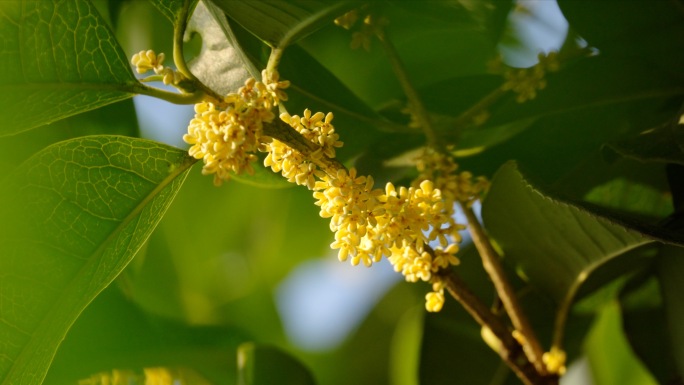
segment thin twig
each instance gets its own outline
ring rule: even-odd
[[[505,273],[500,262],[500,257],[497,252],[493,249],[492,245],[471,208],[466,204],[461,204],[469,224],[468,228],[472,237],[474,243],[482,259],[483,265],[486,271],[490,277],[501,300],[509,316],[514,327],[525,338],[522,342],[523,349],[530,362],[534,365],[538,372],[542,374],[546,374],[546,369],[542,359],[543,351],[539,342],[528,320],[519,304],[513,288],[506,277]]]
[[[311,154],[321,149],[320,146],[308,140],[301,134],[289,125],[279,120],[275,120],[273,123],[263,123],[263,135],[279,140],[308,158],[312,158]],[[345,166],[337,160],[323,154],[311,160],[323,168],[322,169],[330,172],[342,169],[346,170]]]
[[[185,60],[183,52],[184,41],[184,37],[188,21],[190,0],[185,0],[183,5],[176,15],[176,19],[174,23],[173,50],[173,55],[174,63],[178,71],[191,82],[192,87],[196,87],[197,90],[201,90],[208,98],[212,99],[217,104],[222,105],[223,97],[200,81],[189,69]],[[188,90],[194,93],[196,90]]]
[[[191,93],[179,93],[166,91],[158,88],[150,87],[142,83],[135,87],[135,93],[149,96],[164,100],[174,104],[184,105],[195,104],[207,99],[207,95],[203,92],[198,90],[198,91]]]
[[[480,326],[489,328],[492,332],[500,341],[500,348],[495,349],[501,358],[526,385],[556,385],[558,380],[557,376],[548,376],[540,373],[525,355],[522,348],[519,343],[512,335],[509,330],[499,317],[495,316],[488,307],[483,304],[469,289],[466,285],[454,271],[449,271],[442,274],[447,290],[463,307],[475,320]]]
[[[420,126],[424,133],[430,146],[440,150],[443,146],[438,139],[438,138],[426,109],[423,104],[415,88],[410,80],[407,72],[396,49],[381,29],[378,29],[375,34],[382,44],[393,69],[408,100],[411,108],[415,114]]]

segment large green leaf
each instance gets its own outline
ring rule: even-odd
[[[684,275],[684,254],[681,248],[676,248],[667,246],[663,248],[662,257],[658,271],[661,285],[670,340],[670,344],[673,348],[672,353],[679,376],[680,381],[684,380],[684,337],[684,298],[682,294],[684,291],[684,282],[682,278]]]
[[[0,296],[3,304],[0,310],[0,383],[4,385],[33,385],[41,382],[58,346],[73,322],[93,298],[115,278],[134,256],[158,222],[182,184],[189,168],[195,162],[183,151],[145,140],[114,136],[91,136],[60,142],[34,155],[4,179],[0,193],[4,203],[0,208],[3,226],[0,232]]]
[[[682,244],[682,235],[625,218],[608,217],[600,208],[591,206],[584,207],[564,202],[540,190],[524,178],[514,163],[510,162],[504,165],[492,179],[492,187],[483,205],[482,215],[487,228],[503,248],[505,255],[531,283],[548,293],[557,301],[569,300],[589,275],[604,264],[640,246],[655,241]]]
[[[245,343],[238,348],[238,385],[268,385],[272,384],[293,385],[311,385],[315,383],[314,379],[309,370],[295,358],[277,348],[269,346],[257,345],[253,343]]]
[[[684,166],[684,135],[681,133],[684,128],[684,122],[680,122],[680,116],[677,116],[674,121],[657,128],[646,131],[637,136],[610,144],[609,147],[621,155],[641,161],[649,161],[671,163],[676,163]]]
[[[199,55],[189,63],[190,69],[203,83],[222,95],[234,92],[243,85],[245,80],[250,76],[247,65],[252,65],[244,57],[240,48],[232,37],[232,31],[224,14],[211,3],[199,2],[188,25],[187,33],[197,32],[202,38],[202,47]],[[258,77],[258,72],[251,75]]]
[[[249,31],[271,46],[284,48],[328,23],[358,3],[354,1],[343,1],[333,2],[318,0],[271,0],[261,1],[239,0],[211,0],[222,9],[233,19]]]
[[[531,282],[559,302],[569,300],[593,271],[608,261],[653,240],[645,235],[580,208],[554,199],[535,188],[520,173],[514,163],[507,163],[498,171],[493,180],[491,189],[483,205],[483,218],[488,229],[504,250],[506,258],[518,266],[521,271]]]
[[[26,0],[6,0],[0,2],[0,56],[0,118],[4,122],[0,127],[0,136],[12,134],[48,123],[132,96],[139,85],[132,73],[126,57],[105,22],[98,14],[94,6],[88,0],[58,1]]]
[[[622,309],[622,324],[623,330],[631,347],[636,355],[660,384],[675,384],[678,376],[673,354],[678,352],[674,347],[683,346],[671,337],[669,326],[680,329],[681,318],[670,326],[666,320],[666,313],[663,303],[661,286],[649,268],[648,274],[639,274],[633,277],[621,291],[619,295],[620,305]],[[682,273],[675,268],[673,277]],[[677,250],[664,245],[661,250],[669,249]],[[673,310],[677,311],[677,304],[675,299]],[[681,292],[681,288],[677,288],[677,296]],[[662,263],[664,258],[659,258],[658,262]],[[667,269],[671,266],[662,265]],[[674,258],[681,259],[681,255]]]
[[[594,383],[604,385],[655,385],[658,384],[634,354],[626,340],[620,324],[621,310],[617,303],[613,302],[602,310],[594,324],[585,344],[585,351],[590,365]]]

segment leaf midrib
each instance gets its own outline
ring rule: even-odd
[[[58,310],[69,296],[64,294],[71,293],[74,289],[75,278],[80,276],[81,272],[98,262],[110,244],[127,225],[130,224],[155,197],[178,177],[196,163],[196,159],[187,156],[184,161],[177,167],[165,178],[142,200],[135,207],[116,227],[92,254],[71,281],[61,293],[53,304],[48,312],[42,318],[39,325],[31,334],[29,341],[25,344],[20,353],[13,362],[11,369],[3,380],[2,385],[12,385],[13,375],[18,369],[17,365],[24,362],[26,355],[30,354],[27,349],[37,343],[39,337],[44,337],[45,331],[49,329],[50,324]]]

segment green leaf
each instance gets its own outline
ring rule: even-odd
[[[233,384],[237,374],[236,355],[239,344],[249,340],[243,331],[232,327],[191,325],[153,316],[123,295],[119,277],[116,282],[109,286],[90,303],[70,329],[65,339],[60,346],[44,382],[46,384],[77,384],[79,379],[84,379],[96,373],[113,369],[128,369],[143,375],[143,368],[157,367],[190,368],[200,373],[214,384]],[[152,284],[163,281],[164,271],[158,277],[152,277]],[[187,378],[185,384],[199,385]],[[137,255],[133,263],[139,259]]]
[[[418,381],[420,369],[420,350],[422,343],[423,324],[425,315],[424,306],[411,308],[402,316],[397,325],[392,340],[390,366],[390,376],[392,385],[419,385]]]
[[[315,384],[314,378],[308,369],[296,359],[290,355],[274,347],[259,345],[252,343],[244,343],[238,349],[238,385],[269,385],[273,384],[292,385],[302,385]]]
[[[444,82],[459,77],[487,74],[486,63],[496,55],[496,38],[490,35],[493,31],[486,28],[495,21],[501,25],[499,11],[508,9],[510,2],[494,1],[481,1],[467,6],[447,1],[432,2],[400,1],[372,2],[380,15],[390,20],[385,30],[387,37],[395,47],[414,86],[420,91],[429,85],[440,93],[436,96],[421,92],[421,96],[429,110],[434,111],[431,102],[437,98],[441,99],[447,113],[457,113],[457,107],[465,103],[467,108],[477,99],[470,99],[459,89],[452,93],[443,92]],[[359,97],[378,110],[389,104],[398,100],[405,102],[405,96],[380,44],[376,39],[372,40],[370,52],[350,49],[353,34],[356,30],[348,31],[332,25],[301,41],[301,45]],[[485,94],[494,88],[484,88]]]
[[[673,348],[672,354],[678,371],[680,382],[684,377],[684,341],[684,298],[681,293],[684,293],[684,283],[682,279],[684,275],[684,254],[681,248],[677,248],[666,246],[663,251],[658,271],[661,286],[670,338],[670,343]]]
[[[113,136],[90,136],[57,143],[34,155],[4,179],[0,193],[4,203],[0,208],[3,225],[0,234],[0,272],[0,296],[4,304],[0,311],[0,382],[4,385],[40,384],[61,341],[74,321],[91,300],[121,272],[145,241],[168,207],[184,180],[189,168],[195,161],[180,150],[145,140]]]
[[[622,317],[622,325],[628,341],[635,354],[660,384],[675,384],[678,376],[673,356],[676,352],[673,346],[682,346],[672,339],[668,326],[678,327],[678,325],[668,325],[666,318],[666,312],[663,304],[660,284],[650,270],[647,276],[639,275],[630,281],[627,286],[620,294],[619,300],[623,310]],[[666,246],[661,249],[669,248]]]
[[[487,228],[504,250],[506,258],[515,264],[531,283],[550,295],[558,302],[569,300],[593,271],[606,262],[653,240],[645,235],[583,209],[557,200],[533,187],[521,174],[514,163],[506,163],[493,178],[491,190],[483,204],[483,218]]]
[[[322,27],[359,3],[355,1],[343,1],[333,2],[318,0],[273,0],[261,1],[239,0],[212,0],[215,4],[246,29],[271,46],[283,48],[296,42],[300,39]]]
[[[132,99],[127,99],[109,105],[58,121],[50,125],[45,125],[32,130],[26,131],[10,136],[0,137],[0,164],[2,168],[0,175],[5,175],[13,168],[18,166],[31,156],[49,145],[62,141],[86,135],[118,135],[135,137],[139,135],[139,130],[136,118],[136,113]]]
[[[202,38],[202,47],[199,55],[190,62],[189,66],[193,74],[205,84],[215,91],[222,95],[234,92],[243,85],[245,80],[251,76],[246,67],[250,64],[242,55],[240,47],[236,47],[237,42],[232,38],[232,32],[224,14],[216,9],[214,4],[201,2],[197,5],[188,26],[187,33],[197,32]]]
[[[657,72],[666,71],[675,74],[684,64],[684,56],[680,54],[684,48],[684,19],[680,4],[676,2],[654,2],[643,0],[616,3],[608,2],[593,2],[586,4],[570,0],[559,0],[559,6],[573,29],[587,41],[589,45],[597,47],[603,53],[619,55],[628,60],[627,65],[639,65],[648,64],[650,70]]]
[[[680,121],[680,116],[677,116],[673,121],[660,127],[646,131],[637,136],[609,144],[608,147],[623,156],[641,161],[649,161],[671,163],[676,163],[684,166],[684,135],[681,133],[684,128],[684,121]]]
[[[458,304],[447,301],[445,308],[439,313],[425,315],[420,361],[419,384],[446,385],[455,383],[454,379],[458,379],[457,383],[470,384],[493,384],[503,383],[507,377],[516,377],[506,367],[495,352],[482,340],[479,326]],[[445,357],[449,357],[448,365],[445,362]]]
[[[0,2],[0,38],[3,42],[0,55],[3,68],[0,72],[0,117],[5,123],[0,130],[0,136],[13,134],[130,97],[140,87],[131,71],[128,61],[110,30],[89,1],[83,0],[64,1],[8,0]]]
[[[519,133],[530,127],[537,120],[534,118],[528,118],[496,126],[473,127],[463,132],[459,137],[457,143],[457,148],[452,152],[454,156],[467,156],[481,152],[488,148],[508,140]]]
[[[173,23],[176,23],[177,15],[182,11],[184,7],[187,7],[188,11],[192,11],[195,7],[198,1],[199,0],[150,0],[153,5],[166,17]]]
[[[587,338],[585,346],[585,351],[588,358],[595,383],[603,385],[656,385],[657,383],[634,354],[626,340],[621,327],[621,313],[618,304],[614,302],[603,309]]]

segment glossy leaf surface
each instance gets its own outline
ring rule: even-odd
[[[90,136],[57,143],[34,155],[5,178],[0,193],[5,203],[0,210],[4,225],[0,237],[0,270],[13,273],[1,276],[0,297],[4,301],[0,314],[0,383],[7,385],[39,384],[45,374],[55,352],[66,332],[85,306],[121,272],[149,236],[185,179],[188,168],[194,163],[183,151],[144,140],[112,136]]]
[[[653,241],[644,235],[575,206],[555,200],[532,186],[522,175],[513,163],[508,163],[501,168],[492,181],[492,187],[483,206],[483,218],[488,229],[504,250],[505,257],[517,265],[526,277],[536,286],[543,289],[559,302],[573,295],[590,273],[604,263],[632,249]]]
[[[2,66],[0,73],[0,115],[5,123],[0,127],[0,136],[13,134],[102,106],[131,96],[139,86],[130,68],[127,57],[122,51],[113,34],[90,1],[83,0],[65,1],[8,0],[0,2],[0,38],[3,42],[0,52],[0,62]]]

